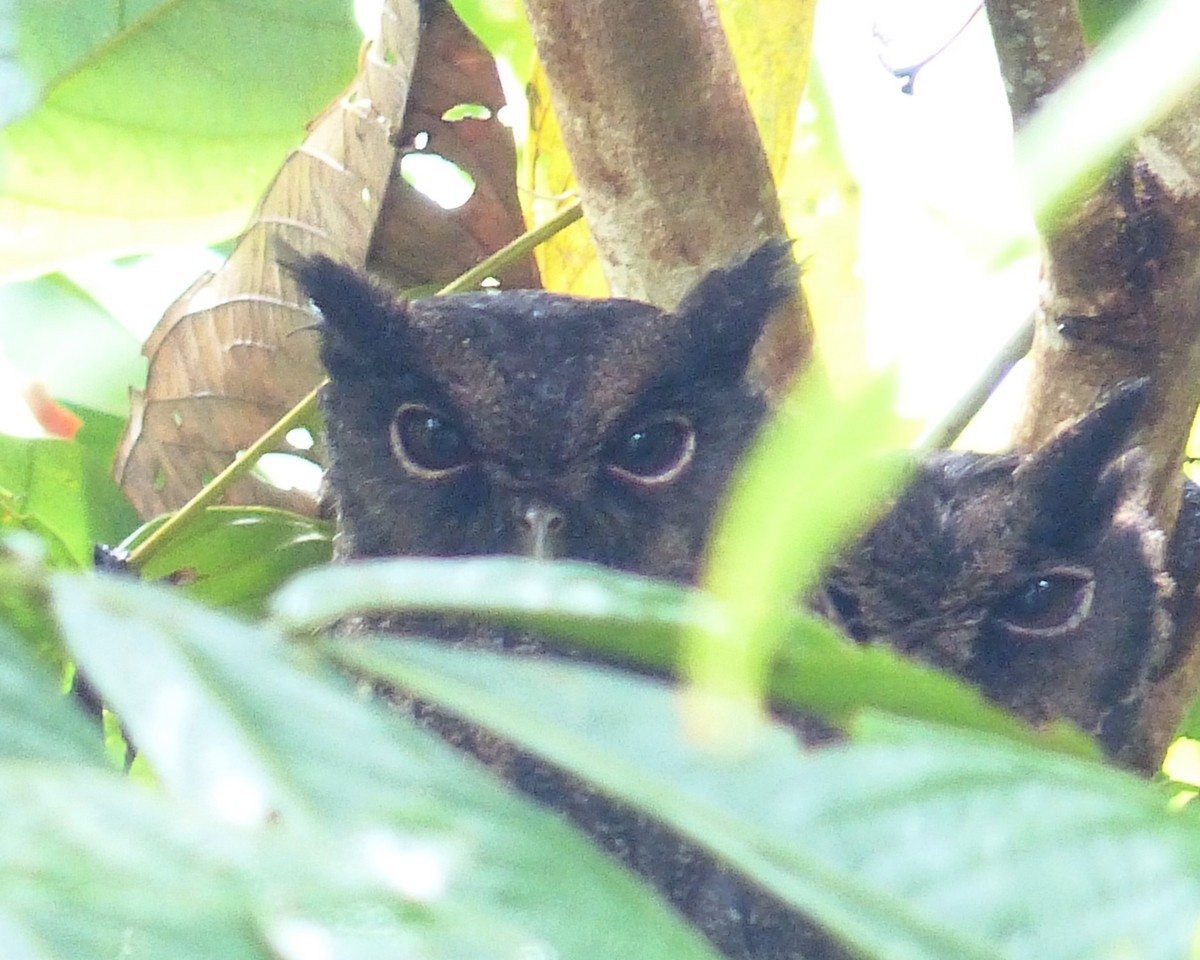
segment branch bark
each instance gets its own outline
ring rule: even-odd
[[[582,202],[613,294],[641,299],[669,309],[709,270],[746,253],[767,238],[786,234],[772,177],[712,0],[657,0],[634,8],[601,0],[525,0],[537,48],[550,82],[553,102],[579,186]],[[775,393],[812,354],[812,330],[800,294],[776,319],[754,358],[754,376],[767,392]]]
[[[1152,511],[1165,532],[1173,530],[1182,499],[1182,456],[1200,398],[1200,315],[1195,306],[1200,289],[1200,96],[1193,96],[1156,128],[1137,140],[1119,166],[1081,203],[1061,229],[1044,238],[1043,287],[1034,333],[1030,383],[1023,414],[1013,437],[1018,450],[1035,448],[1063,422],[1087,410],[1105,389],[1128,377],[1150,376],[1155,386],[1138,439],[1148,456]],[[1085,61],[1086,45],[1076,6],[1056,0],[989,0],[987,7],[1016,128],[1020,128],[1039,103]],[[1179,603],[1176,656],[1148,702],[1139,736],[1126,759],[1148,770],[1156,766],[1195,692],[1200,675],[1200,634],[1193,625],[1191,586],[1185,578]]]

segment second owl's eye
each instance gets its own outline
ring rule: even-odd
[[[693,457],[696,441],[694,428],[686,418],[676,415],[668,415],[646,421],[621,435],[610,452],[609,469],[622,478],[644,485],[655,485],[673,481],[687,466]]]
[[[397,410],[390,427],[391,446],[397,458],[411,473],[430,479],[436,479],[458,472],[469,465],[474,455],[462,430],[450,419],[430,408],[419,404],[405,404]]]
[[[997,618],[1012,634],[1033,637],[1054,637],[1074,628],[1090,613],[1095,591],[1095,581],[1090,571],[1079,567],[1059,566],[1044,571],[1021,584],[1004,599],[997,611]]]

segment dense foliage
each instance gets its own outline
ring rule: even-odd
[[[957,682],[878,650],[859,650],[793,609],[792,597],[902,477],[879,453],[898,437],[886,382],[836,404],[813,389],[762,441],[730,514],[708,591],[691,590],[590,568],[509,560],[397,561],[360,570],[318,569],[281,583],[329,557],[327,523],[268,508],[210,508],[151,555],[136,578],[91,570],[93,543],[139,543],[147,535],[106,472],[125,413],[123,388],[137,377],[136,344],[82,288],[52,273],[0,293],[27,329],[69,314],[93,380],[57,392],[84,421],[74,439],[0,437],[0,761],[0,955],[9,958],[288,958],[429,956],[708,957],[712,950],[653,895],[555,817],[512,794],[399,713],[363,694],[364,679],[381,681],[471,720],[673,826],[873,958],[1178,958],[1191,951],[1200,910],[1200,826],[1172,790],[1109,768],[1077,730],[1032,731]],[[352,73],[358,35],[342,4],[262,2],[233,29],[218,29],[205,3],[166,4],[129,27],[104,23],[91,2],[23,4],[14,31],[23,49],[42,51],[26,78],[29,115],[0,132],[7,165],[0,180],[0,223],[37,222],[39,242],[0,247],[6,271],[41,271],[82,250],[137,253],[185,238],[215,243],[234,231],[305,122]],[[339,643],[320,631],[343,614],[370,607],[455,611],[529,627],[618,662],[670,672],[689,664],[687,696],[660,680],[580,662],[521,662],[405,638]],[[845,742],[809,753],[759,711],[762,696],[818,714],[850,734]],[[125,166],[147,143],[112,135],[152,127],[167,145],[155,180]],[[528,38],[475,15],[485,39],[528,60]],[[75,663],[107,710],[101,718],[62,691]],[[72,129],[77,153],[57,151],[55,129],[85,97],[91,119]],[[50,41],[52,22],[81,17],[69,49]],[[798,476],[823,478],[781,510],[780,492]],[[177,49],[209,50],[224,66],[168,56]]]

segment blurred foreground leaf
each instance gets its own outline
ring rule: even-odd
[[[300,575],[277,594],[272,604],[276,618],[286,627],[303,630],[324,626],[350,614],[389,611],[461,614],[536,631],[547,644],[566,650],[586,650],[604,659],[672,675],[679,670],[682,636],[701,631],[720,638],[739,629],[708,593],[584,563],[535,561],[511,556],[463,559],[388,559],[339,564]],[[1039,732],[988,702],[969,685],[883,648],[863,648],[841,637],[821,621],[787,608],[777,614],[781,639],[769,678],[769,692],[776,705],[808,711],[845,728],[862,709],[871,708],[993,733],[1071,753],[1095,757],[1099,751],[1090,739],[1066,725]]]
[[[306,121],[351,78],[361,35],[353,21],[350,4],[311,0],[264,0],[238,9],[199,0],[155,0],[137,5],[95,3],[91,0],[22,0],[15,21],[15,56],[39,95],[37,108],[0,132],[0,272],[43,272],[55,262],[97,250],[116,255],[170,242],[221,239],[237,232],[288,149],[301,139]]]
[[[226,887],[235,891],[243,915],[266,928],[262,938],[280,952],[285,919],[297,933],[309,926],[332,941],[330,956],[510,956],[710,958],[712,953],[649,892],[555,817],[509,794],[472,762],[385,706],[361,703],[348,684],[316,665],[308,652],[283,644],[276,636],[198,606],[172,593],[136,582],[62,576],[52,582],[54,605],[73,656],[94,685],[120,715],[132,739],[160,779],[168,798],[229,822],[234,852],[251,857],[251,846],[271,837],[294,862],[267,862],[270,874],[244,877],[234,870]],[[349,923],[351,933],[371,934],[367,952],[348,954],[339,938]],[[203,916],[176,918],[165,915],[164,924],[186,923],[198,935]],[[171,864],[185,863],[188,854],[167,848],[162,856]]]
[[[58,679],[48,666],[35,660],[25,643],[4,622],[0,621],[0,769],[15,762],[64,762],[106,767],[98,728],[85,717],[74,702],[61,695]]]
[[[1112,27],[1078,73],[1047,97],[1024,125],[1015,140],[1017,164],[1026,181],[1035,218],[1042,233],[1054,233],[1072,216],[1078,202],[1137,135],[1159,121],[1200,81],[1200,33],[1195,30],[1195,8],[1191,0],[1145,0]]]
[[[1192,815],[1170,813],[1163,794],[1131,776],[1093,764],[991,738],[877,716],[859,725],[860,742],[805,752],[789,730],[767,727],[743,754],[700,752],[681,735],[677,698],[658,683],[570,663],[528,660],[396,640],[329,646],[330,653],[354,669],[387,680],[431,703],[480,725],[674,826],[794,906],[804,909],[871,958],[1091,958],[1120,955],[1133,944],[1143,960],[1188,956],[1200,915],[1200,825]]]
[[[737,470],[728,499],[711,538],[705,582],[733,627],[723,631],[697,630],[687,635],[683,668],[702,694],[753,709],[761,694],[790,608],[813,588],[825,564],[851,538],[863,531],[881,508],[883,497],[898,486],[909,464],[893,450],[900,429],[892,411],[895,389],[893,377],[879,377],[852,397],[837,398],[820,375],[809,374],[793,386],[780,409],[764,426]]]

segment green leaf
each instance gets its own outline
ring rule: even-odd
[[[891,714],[997,735],[1013,741],[1084,758],[1101,759],[1103,751],[1094,740],[1064,720],[1036,730],[1021,719],[994,705],[974,688],[951,675],[897,653],[885,646],[862,646],[845,639],[820,619],[797,614],[791,619],[772,672],[770,689],[780,700],[818,715],[847,730],[863,712],[881,710]]]
[[[237,835],[167,808],[163,802],[110,773],[60,768],[33,770],[0,768],[0,800],[7,812],[0,825],[0,956],[89,960],[117,956],[195,960],[216,955],[229,960],[267,957],[266,951],[257,947],[249,920],[256,902],[243,876],[254,873],[253,846]]]
[[[147,580],[164,579],[180,573],[184,591],[197,599],[249,615],[260,615],[270,594],[298,571],[329,562],[333,550],[331,524],[285,511],[261,507],[211,507],[174,538],[155,551],[139,572]],[[131,550],[166,520],[160,517],[140,528],[120,545],[120,550]]]
[[[272,614],[285,628],[303,631],[326,626],[350,614],[391,611],[467,614],[549,633],[598,652],[615,654],[635,663],[667,669],[676,667],[679,633],[687,626],[707,625],[712,630],[721,626],[710,597],[683,586],[581,562],[533,560],[513,555],[454,559],[396,558],[356,561],[304,572],[281,589],[272,600]]]
[[[697,630],[685,637],[684,670],[703,690],[753,704],[763,687],[790,608],[816,583],[823,566],[848,539],[861,532],[874,516],[884,495],[897,487],[908,466],[901,457],[881,452],[896,438],[898,425],[891,411],[894,385],[890,377],[878,378],[851,399],[837,399],[819,376],[808,375],[791,392],[778,413],[765,426],[736,473],[730,496],[713,532],[705,583],[736,630]]]
[[[25,439],[0,434],[0,528],[29,529],[47,541],[54,565],[91,566],[94,544],[116,542],[134,525],[137,516],[109,474],[110,450],[98,450],[84,427],[77,440]]]
[[[305,125],[352,77],[361,36],[351,16],[351,3],[326,0],[265,0],[231,5],[195,0],[144,0],[135,4],[98,4],[91,0],[21,0],[16,17],[16,58],[41,95],[37,109],[0,132],[0,271],[43,272],[50,263],[88,252],[125,253],[168,242],[219,240],[239,230],[288,149],[301,140]]]
[[[0,341],[4,346],[4,355],[27,380],[41,382],[56,399],[126,417],[129,410],[129,388],[141,388],[145,381],[146,361],[141,355],[141,342],[81,290],[57,276],[0,287]],[[116,443],[107,450],[110,459]]]
[[[479,910],[429,886],[440,869],[462,867],[463,849],[445,838],[413,835],[397,829],[360,834],[289,829],[255,832],[236,830],[113,775],[73,769],[0,770],[0,801],[6,809],[0,833],[0,956],[71,960],[212,960],[277,960],[282,957],[352,957],[356,960],[536,955],[549,947],[522,933],[498,911]]]
[[[1141,0],[1079,0],[1079,16],[1084,29],[1085,37],[1089,45],[1094,45],[1102,40],[1124,17],[1138,6]]]
[[[88,720],[73,702],[61,694],[57,677],[46,665],[35,660],[24,641],[0,621],[0,768],[15,761],[60,762],[106,766],[99,727]]]
[[[61,575],[52,584],[54,602],[69,648],[84,672],[119,715],[168,793],[250,829],[319,829],[358,839],[353,847],[364,857],[363,838],[379,835],[377,855],[402,840],[405,850],[426,842],[434,854],[434,877],[447,885],[443,903],[457,909],[460,937],[478,930],[481,941],[495,946],[470,953],[512,955],[536,940],[559,956],[712,957],[710,950],[639,883],[623,872],[555,817],[512,796],[467,759],[393,711],[360,701],[347,685],[323,672],[306,652],[283,645],[277,637],[147,585],[101,577],[85,579]],[[439,955],[464,956],[447,946]]]
[[[654,682],[571,663],[538,661],[394,640],[383,643],[329,645],[329,652],[348,666],[404,688],[421,699],[477,723],[679,829],[788,902],[814,916],[867,956],[881,958],[1018,957],[1061,960],[1119,956],[1133,944],[1142,960],[1188,957],[1200,911],[1200,830],[1194,816],[1169,813],[1163,794],[1131,776],[1092,764],[994,739],[879,717],[860,722],[861,742],[805,752],[788,729],[764,728],[746,752],[725,755],[700,752],[681,735],[677,700],[672,691]]]
[[[47,540],[53,563],[82,566],[89,562],[91,551],[83,483],[82,448],[72,441],[52,439],[23,439],[0,435],[0,526],[31,530]]]
[[[714,636],[734,629],[710,595],[681,586],[582,563],[535,561],[512,556],[464,559],[390,559],[335,565],[300,575],[275,595],[272,605],[275,618],[290,630],[312,630],[354,613],[393,611],[462,614],[536,631],[546,644],[570,651],[587,650],[605,659],[671,674],[678,672],[682,635],[700,629]],[[823,623],[797,612],[785,616],[783,634],[769,678],[769,690],[774,704],[805,710],[845,728],[862,709],[876,709],[988,732],[1084,756],[1099,756],[1098,746],[1083,734],[1065,725],[1038,731],[993,705],[965,683],[883,648],[864,648],[842,638]]]

